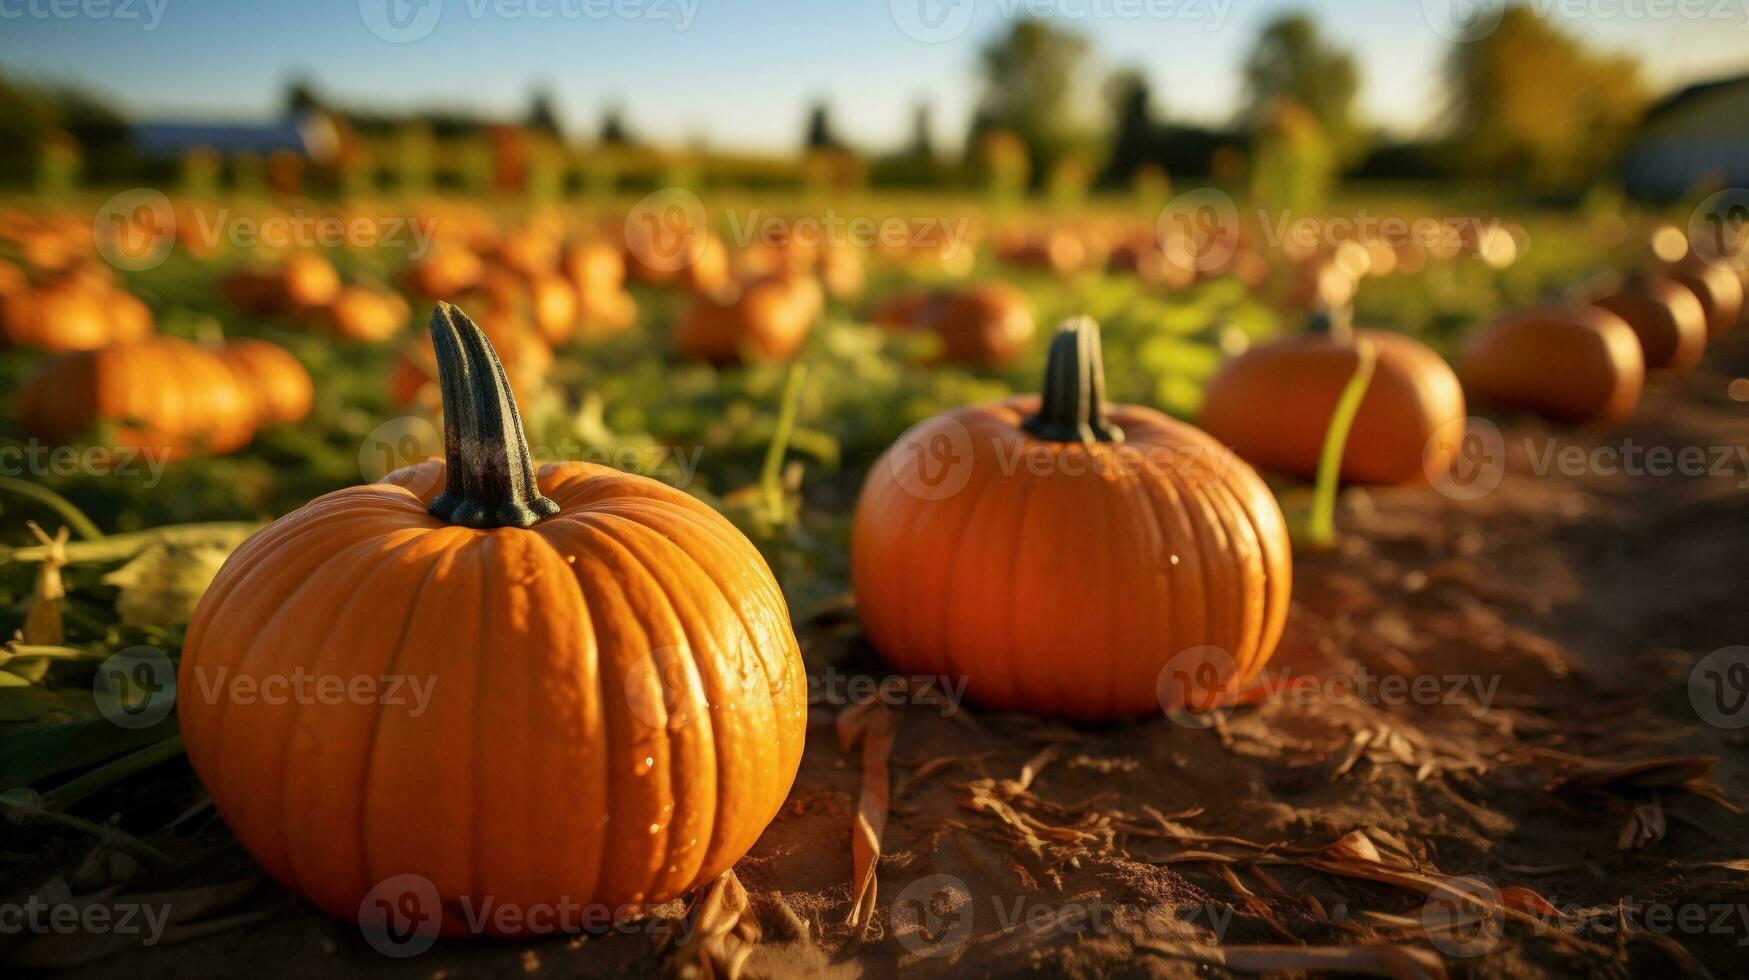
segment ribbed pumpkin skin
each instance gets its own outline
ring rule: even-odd
[[[1283,631],[1291,586],[1291,559],[1285,522],[1273,497],[1254,471],[1205,434],[1145,407],[1112,406],[1110,419],[1126,433],[1123,444],[1038,441],[1019,427],[1040,401],[1027,397],[960,410],[920,423],[875,463],[859,497],[852,532],[852,573],[859,614],[873,646],[899,672],[967,678],[967,696],[988,707],[1091,720],[1159,712],[1159,673],[1181,653],[1204,644],[1219,647],[1233,659],[1228,689],[1251,678],[1273,652]],[[970,455],[952,464],[971,474],[962,490],[940,499],[925,499],[908,489],[938,484],[919,477],[919,451],[938,442]],[[1158,460],[1155,465],[1113,466],[1119,450]]]
[[[100,420],[114,423],[114,443],[121,448],[147,449],[178,458],[197,452],[220,454],[242,447],[253,437],[257,420],[253,399],[226,365],[204,347],[177,338],[161,337],[146,341],[60,355],[43,363],[25,384],[20,401],[20,419],[26,431],[43,438],[64,442],[88,435]]]
[[[531,529],[478,530],[447,525],[424,509],[444,484],[444,464],[433,460],[390,474],[389,483],[335,491],[280,519],[247,541],[223,566],[191,621],[180,670],[180,718],[189,758],[233,832],[270,874],[338,918],[353,920],[372,886],[399,873],[426,875],[445,902],[444,934],[464,934],[461,900],[548,908],[562,901],[611,907],[665,901],[721,874],[750,848],[784,801],[799,765],[807,720],[804,670],[781,592],[759,554],[725,519],[686,494],[642,477],[580,462],[543,467],[538,485],[562,510]],[[299,667],[311,674],[431,678],[429,710],[370,703],[237,703],[201,694],[219,676],[289,676]]]
[[[313,382],[303,364],[286,349],[270,342],[253,339],[242,339],[228,342],[217,354],[233,372],[254,400],[259,424],[265,425],[293,424],[309,416],[314,398]]]
[[[1466,391],[1476,399],[1508,407],[1530,411],[1558,421],[1614,423],[1625,419],[1636,405],[1645,382],[1645,359],[1636,333],[1616,315],[1597,307],[1573,308],[1546,307],[1508,315],[1485,328],[1471,344],[1461,364],[1460,374]]]
[[[1315,476],[1327,429],[1341,393],[1357,366],[1354,347],[1327,336],[1309,334],[1255,347],[1225,365],[1209,385],[1197,425],[1256,466],[1310,478]],[[1377,353],[1373,375],[1346,442],[1340,473],[1343,481],[1390,485],[1436,478],[1450,468],[1456,447],[1436,446],[1433,458],[1425,454],[1442,426],[1467,414],[1463,391],[1455,373],[1437,353],[1415,339],[1388,331],[1362,330],[1355,333],[1373,342]]]
[[[1706,311],[1692,290],[1681,283],[1670,279],[1659,278],[1627,286],[1593,303],[1622,319],[1639,337],[1647,367],[1664,369],[1673,372],[1687,372],[1699,364],[1707,347],[1708,331]]]

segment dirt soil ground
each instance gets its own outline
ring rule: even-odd
[[[1396,976],[1744,975],[1749,969],[1749,818],[1749,726],[1743,673],[1714,673],[1709,723],[1691,695],[1690,675],[1709,652],[1749,642],[1749,477],[1735,447],[1749,446],[1749,405],[1726,395],[1731,380],[1749,376],[1749,341],[1740,332],[1691,377],[1654,388],[1626,426],[1592,433],[1497,415],[1506,468],[1495,490],[1467,501],[1423,490],[1348,491],[1344,499],[1345,544],[1332,553],[1298,557],[1289,630],[1260,687],[1217,725],[1160,718],[1072,729],[1029,718],[943,710],[918,694],[893,707],[818,706],[802,771],[782,813],[729,881],[613,932],[524,943],[444,943],[408,959],[380,956],[355,927],[329,921],[255,873],[180,762],[160,768],[144,803],[124,789],[80,809],[91,818],[124,811],[124,827],[173,861],[139,870],[74,834],[34,835],[0,891],[15,898],[61,875],[83,888],[126,877],[120,895],[180,892],[167,941],[147,950],[122,937],[36,936],[0,949],[17,967],[63,967],[71,976],[599,976],[629,974],[895,976],[1202,976],[1318,966]],[[1629,447],[1717,447],[1734,454],[1719,473],[1660,476],[1541,466],[1548,447]],[[845,607],[797,624],[812,674],[837,678],[884,674]],[[880,851],[873,891],[857,888],[859,812]]]

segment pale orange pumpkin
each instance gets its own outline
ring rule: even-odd
[[[20,398],[20,421],[30,434],[62,443],[92,435],[100,423],[108,424],[116,448],[144,449],[178,458],[197,453],[223,454],[241,447],[253,436],[257,419],[254,400],[232,371],[214,354],[202,346],[169,336],[59,355],[44,362],[26,382]]]
[[[1096,325],[1086,318],[1068,323],[1052,343],[1043,398],[1025,397],[953,411],[915,426],[873,464],[859,496],[852,531],[852,578],[859,616],[876,651],[899,672],[965,678],[967,697],[995,709],[1029,711],[1074,719],[1098,719],[1183,708],[1202,709],[1255,675],[1274,650],[1284,627],[1291,585],[1291,560],[1285,519],[1255,472],[1207,434],[1146,407],[1105,404]]]
[[[180,665],[178,711],[189,760],[230,829],[267,872],[336,918],[369,918],[372,887],[396,875],[420,875],[434,887],[444,934],[470,934],[462,909],[489,902],[520,909],[648,907],[683,894],[724,872],[752,846],[784,801],[798,768],[806,730],[806,676],[782,593],[758,551],[728,521],[695,498],[646,478],[583,462],[534,467],[504,374],[482,332],[447,304],[434,315],[432,331],[443,378],[447,458],[392,473],[384,483],[334,491],[267,526],[234,551],[206,591],[191,621]],[[425,708],[368,697],[238,700],[225,692],[299,674],[371,683],[390,675],[429,685]],[[486,918],[482,929],[497,936],[538,929],[541,920]]]
[[[319,321],[336,336],[346,340],[370,343],[379,343],[393,339],[407,327],[411,313],[408,302],[393,291],[358,285],[348,285],[342,289],[331,304],[318,312]]]
[[[1387,330],[1349,331],[1345,310],[1319,314],[1307,334],[1253,347],[1224,366],[1209,383],[1197,423],[1254,465],[1310,478],[1315,477],[1326,436],[1340,396],[1357,368],[1356,337],[1370,341],[1376,353],[1373,374],[1351,427],[1341,461],[1340,478],[1349,482],[1387,484],[1437,479],[1449,470],[1455,455],[1455,443],[1434,438],[1442,429],[1466,415],[1463,391],[1456,374],[1437,353],[1413,338]]]
[[[1742,316],[1745,303],[1745,287],[1737,273],[1728,268],[1712,265],[1695,257],[1670,268],[1669,275],[1694,292],[1705,311],[1709,338],[1716,339],[1734,327]]]
[[[1616,315],[1598,307],[1547,306],[1511,314],[1492,323],[1473,339],[1460,364],[1460,375],[1466,392],[1477,400],[1534,412],[1559,421],[1613,423],[1626,419],[1637,403],[1645,382],[1645,359],[1637,334]]]
[[[463,245],[455,243],[445,243],[438,246],[428,255],[408,266],[399,281],[414,295],[428,299],[445,299],[452,298],[476,287],[484,274],[484,264],[477,254]]]
[[[257,424],[261,426],[292,424],[302,421],[310,414],[314,398],[314,387],[311,377],[300,361],[288,350],[270,342],[256,339],[238,339],[226,343],[216,354],[228,366],[254,401]]]
[[[1628,282],[1593,301],[1595,305],[1619,317],[1633,329],[1640,341],[1647,367],[1679,373],[1689,371],[1699,364],[1707,346],[1708,330],[1706,311],[1690,288],[1670,278],[1652,277]]]
[[[57,273],[34,285],[27,283],[0,295],[0,339],[10,346],[30,347],[51,352],[86,350],[146,339],[153,334],[153,316],[141,300],[111,285],[97,283],[73,273]]]
[[[677,354],[718,364],[736,363],[748,351],[765,360],[788,360],[803,346],[821,303],[818,284],[809,277],[769,277],[747,285],[730,297],[700,297],[683,317],[674,331],[673,346]]]

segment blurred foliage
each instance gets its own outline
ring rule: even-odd
[[[1325,40],[1313,18],[1304,12],[1281,15],[1263,28],[1245,62],[1246,104],[1240,116],[1243,125],[1261,133],[1276,125],[1282,103],[1296,104],[1309,113],[1326,139],[1338,165],[1345,166],[1358,160],[1366,149],[1366,136],[1355,112],[1355,100],[1360,84],[1360,72],[1354,57]]]
[[[1262,120],[1254,138],[1251,164],[1252,196],[1262,206],[1281,211],[1311,211],[1324,205],[1336,181],[1338,163],[1336,151],[1314,115],[1297,102],[1281,98]]]
[[[1628,57],[1594,53],[1526,7],[1508,7],[1499,26],[1482,40],[1454,46],[1447,68],[1454,112],[1453,150],[1468,174],[1515,180],[1545,192],[1573,193],[1581,191],[1617,162],[1648,100],[1637,63]]]
[[[972,156],[982,152],[986,133],[1000,131],[1013,134],[1026,149],[1029,167],[1035,186],[1041,185],[1061,160],[1075,154],[1091,155],[1098,149],[1101,127],[1089,77],[1090,44],[1085,38],[1040,20],[1019,20],[1009,31],[982,49],[980,62],[985,87],[972,119],[967,145]]]

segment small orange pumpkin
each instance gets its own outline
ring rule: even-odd
[[[29,347],[52,352],[85,350],[146,339],[153,334],[153,318],[149,309],[137,298],[113,286],[97,284],[73,273],[58,273],[35,285],[28,284],[0,295],[0,338],[9,346]]]
[[[1254,347],[1225,365],[1209,383],[1197,424],[1255,466],[1314,478],[1329,425],[1342,392],[1358,366],[1354,338],[1366,338],[1376,350],[1374,371],[1349,433],[1340,467],[1341,479],[1356,483],[1395,484],[1440,477],[1450,468],[1456,451],[1450,440],[1434,440],[1442,428],[1466,415],[1462,385],[1442,357],[1417,340],[1392,331],[1376,330],[1349,331],[1345,308],[1313,317],[1313,328],[1304,335]]]
[[[960,409],[914,426],[871,467],[857,503],[852,532],[852,577],[859,616],[877,652],[898,671],[965,678],[968,697],[998,710],[1030,711],[1074,719],[1099,719],[1181,708],[1201,709],[1257,672],[1279,643],[1288,608],[1292,564],[1285,521],[1273,497],[1254,471],[1208,435],[1146,407],[1104,404],[1097,326],[1084,318],[1067,323],[1051,344],[1044,394]]]
[[[918,325],[934,332],[942,343],[941,359],[949,362],[1001,366],[1012,362],[1029,346],[1035,331],[1034,315],[1024,293],[1004,283],[990,282],[952,291],[940,297],[924,309],[917,321]]]
[[[838,301],[853,299],[862,294],[865,284],[865,265],[861,250],[856,247],[842,245],[822,248],[819,255],[818,264],[819,274],[827,294]]]
[[[44,362],[24,385],[18,414],[26,430],[45,439],[66,443],[90,435],[99,422],[112,425],[115,447],[145,449],[179,458],[196,453],[222,454],[240,448],[252,438],[256,422],[254,399],[219,357],[197,344],[171,337],[158,337],[145,341],[59,355]]]
[[[532,464],[512,392],[484,334],[458,310],[442,304],[431,326],[443,382],[446,458],[396,471],[379,484],[335,490],[266,527],[233,552],[204,594],[190,624],[178,675],[183,690],[221,693],[177,700],[188,757],[228,826],[267,872],[336,918],[374,922],[371,889],[392,876],[419,875],[431,884],[443,935],[472,934],[464,908],[647,907],[676,897],[718,876],[748,851],[783,803],[799,766],[806,729],[806,675],[781,590],[756,548],[723,517],[688,494],[649,479],[588,463]],[[391,675],[426,685],[428,702],[380,697],[241,699],[224,696],[239,681],[261,686],[296,675],[341,677],[348,691]],[[541,920],[487,917],[483,929],[497,936],[539,929]]]
[[[529,312],[533,323],[550,345],[557,346],[568,342],[577,330],[579,318],[579,299],[576,289],[569,279],[557,273],[542,273],[526,279]]]
[[[998,236],[997,255],[999,260],[1014,265],[1047,270],[1061,276],[1072,274],[1085,266],[1088,258],[1088,249],[1081,237],[1065,227],[1047,228],[1014,228],[1006,230]]]
[[[411,314],[409,304],[399,294],[389,290],[349,284],[342,289],[332,304],[320,311],[320,321],[338,337],[346,340],[370,343],[379,343],[393,339],[406,328]]]
[[[738,362],[746,350],[765,360],[786,360],[794,356],[805,342],[820,303],[818,285],[809,277],[771,277],[748,284],[732,297],[700,297],[678,323],[673,340],[675,351],[682,356],[704,360],[718,365]]]
[[[1633,329],[1640,341],[1647,368],[1661,368],[1678,373],[1689,371],[1699,364],[1707,346],[1708,327],[1705,309],[1691,290],[1680,282],[1664,277],[1633,280],[1594,301],[1595,305],[1619,317]]]
[[[310,414],[314,397],[313,383],[308,372],[297,358],[284,348],[270,342],[256,339],[241,339],[228,342],[216,353],[231,370],[254,400],[257,423],[262,426],[299,423]]]
[[[428,255],[408,267],[403,273],[399,282],[414,295],[427,299],[445,299],[457,296],[476,287],[485,273],[484,264],[477,254],[463,245],[450,243],[438,246]]]
[[[306,251],[296,253],[278,266],[253,266],[236,270],[220,278],[219,293],[241,312],[253,315],[310,312],[332,305],[342,292],[342,282],[333,264],[320,254]]]
[[[1620,317],[1596,306],[1578,308],[1551,306],[1510,314],[1489,325],[1471,343],[1461,363],[1460,374],[1466,393],[1479,400],[1530,411],[1558,421],[1614,423],[1626,418],[1637,403],[1645,381],[1645,359],[1637,335]]]
[[[1709,338],[1718,338],[1735,326],[1741,317],[1745,303],[1745,286],[1735,272],[1728,268],[1712,265],[1697,258],[1670,268],[1670,276],[1693,291],[1705,311]]]
[[[328,259],[316,252],[299,252],[290,257],[280,269],[282,296],[285,307],[295,311],[312,310],[332,304],[341,292],[342,284],[338,272]]]

